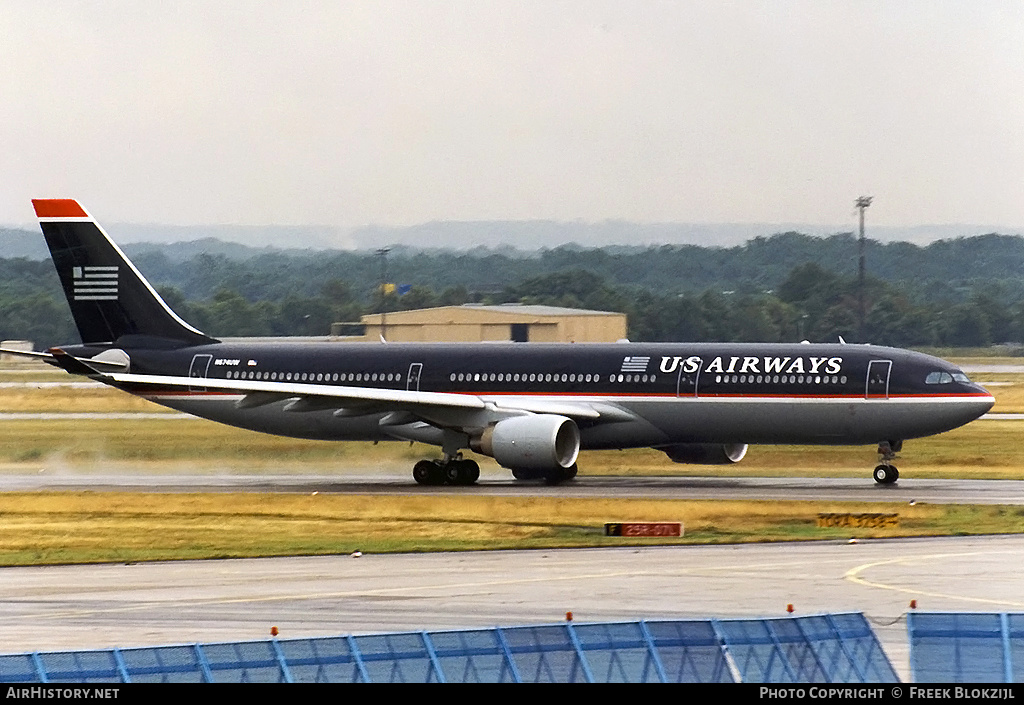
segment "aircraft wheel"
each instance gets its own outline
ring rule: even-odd
[[[480,476],[480,469],[478,464],[472,460],[464,460],[462,471],[460,474],[461,484],[467,485],[471,485],[476,483]]]
[[[578,469],[576,464],[568,468],[562,468],[546,473],[543,477],[545,484],[550,485],[556,485],[573,479],[577,476]]]
[[[430,474],[429,461],[425,460],[421,460],[414,465],[413,472],[413,479],[419,484],[424,485],[429,484]]]
[[[414,466],[413,473],[414,480],[419,484],[424,485],[438,485],[443,484],[445,479],[444,470],[441,466],[434,461],[426,460],[421,460]]]
[[[888,485],[895,483],[899,476],[898,470],[895,466],[882,464],[877,466],[874,470],[873,477],[877,484]]]
[[[444,479],[447,484],[454,485],[472,485],[478,480],[480,473],[478,464],[472,460],[452,460],[444,468]]]
[[[560,484],[565,480],[564,474],[560,471],[555,471],[547,473],[543,477],[544,485],[552,486]]]
[[[516,468],[512,468],[511,473],[516,480],[535,480],[541,477],[535,470]]]

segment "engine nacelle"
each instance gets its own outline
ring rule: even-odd
[[[492,457],[503,467],[544,470],[569,469],[575,464],[580,448],[580,434],[575,422],[566,417],[546,414],[507,418],[500,421],[471,442],[473,450]]]
[[[748,448],[748,444],[677,444],[659,447],[673,462],[687,464],[712,465],[719,465],[737,463],[745,456]]]

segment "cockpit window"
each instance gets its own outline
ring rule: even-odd
[[[958,371],[953,373],[942,371],[934,371],[926,375],[925,384],[948,384],[954,382],[962,383],[966,384],[970,382],[969,378],[963,373]]]

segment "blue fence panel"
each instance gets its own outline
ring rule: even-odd
[[[783,652],[767,625],[766,620],[715,620],[713,623],[739,673],[741,682],[793,683],[798,681]]]
[[[470,683],[501,683],[520,682],[518,671],[510,653],[499,637],[496,629],[486,630],[439,632],[430,633],[437,659],[447,682]]]
[[[257,642],[227,643],[201,645],[201,654],[214,682],[244,683],[261,682],[266,683],[287,682],[291,680],[286,669],[276,653],[273,642]]]
[[[712,683],[735,682],[726,660],[722,644],[711,621],[689,621],[648,621],[642,623],[650,635],[665,672],[665,681],[673,683]]]
[[[85,651],[81,652],[51,652],[39,655],[49,683],[99,683],[122,682],[124,675],[112,651]]]
[[[374,635],[353,637],[358,652],[371,682],[412,683],[444,682],[443,676],[440,672],[429,650],[423,633],[400,633],[398,634]]]
[[[896,673],[862,614],[840,614],[778,619],[754,620],[719,620],[714,623],[743,682],[857,683],[864,682],[899,682]]]
[[[277,642],[290,671],[292,682],[306,683],[368,682],[369,678],[356,655],[351,648],[350,639],[345,637],[328,637],[330,638],[283,640]]]
[[[653,644],[639,623],[585,624],[572,628],[589,670],[593,682],[608,683],[632,683],[665,682],[665,676]]]
[[[975,682],[1024,682],[1024,615],[1003,613],[909,613],[907,622],[911,649],[911,667],[915,680],[922,682],[970,683]]]
[[[0,656],[0,682],[16,683],[39,682],[47,682],[46,678],[36,664],[36,659],[33,654],[13,654]]]
[[[812,642],[802,625],[806,625],[818,638],[820,642],[838,647],[839,641],[837,636],[827,623],[823,624],[815,622],[815,618],[799,618],[797,619],[785,619],[765,620],[766,627],[773,637],[792,674],[797,682],[810,683],[833,682],[833,674],[824,669]],[[820,633],[815,627],[823,628],[824,633]]]
[[[754,682],[819,682],[895,680],[895,675],[862,614],[764,620],[674,621],[549,625],[458,631],[408,633],[65,652],[0,655],[0,682],[475,682],[488,683],[531,682],[730,682],[737,679]],[[1024,621],[1002,618],[1008,632],[1024,632]]]
[[[813,655],[815,666],[827,682],[836,683],[864,682],[864,670],[854,662],[832,619],[828,615],[801,617],[795,620],[799,630],[806,642],[809,654]]]
[[[208,671],[204,671],[195,645],[170,646],[124,649],[119,651],[131,682],[190,683],[211,682],[211,677]]]
[[[864,615],[860,613],[829,614],[826,617],[834,629],[844,654],[849,660],[850,674],[845,674],[843,664],[836,662],[833,682],[890,683],[899,681],[897,673]]]
[[[524,682],[541,683],[561,683],[584,682],[588,680],[580,652],[574,644],[569,632],[564,624],[552,626],[522,627],[502,628],[498,630],[507,645],[518,672]]]
[[[1006,620],[1008,633],[1007,638],[1009,645],[1009,662],[1007,670],[1010,676],[1007,682],[1024,683],[1024,613],[1007,613]]]

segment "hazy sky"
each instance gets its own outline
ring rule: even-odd
[[[876,196],[868,218],[878,225],[965,223],[1024,226],[1024,3],[1019,0],[817,0],[723,1],[485,0],[186,2],[0,0],[0,223],[32,222],[32,197],[75,197],[102,220],[171,223],[405,225],[434,220],[509,219],[854,223],[853,200],[862,193]]]

